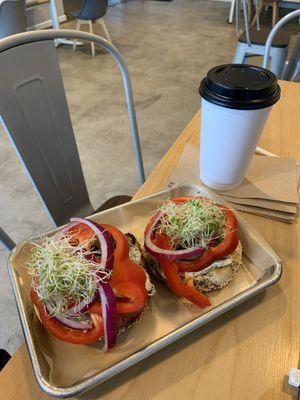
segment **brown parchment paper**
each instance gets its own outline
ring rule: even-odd
[[[262,199],[258,199],[236,198],[228,196],[227,196],[223,193],[222,192],[222,197],[227,201],[237,204],[248,206],[252,206],[265,209],[284,212],[284,213],[295,214],[297,209],[297,205],[296,205],[289,203],[278,201],[268,200]]]
[[[254,155],[253,159],[248,171],[247,176],[241,186],[231,191],[216,191],[230,204],[232,208],[286,222],[293,222],[297,212],[299,172],[293,159],[288,159]],[[178,164],[170,178],[169,186],[180,183],[191,182],[201,184],[199,177],[199,148],[187,143],[183,151]]]
[[[227,196],[242,198],[249,198],[273,200],[297,204],[298,202],[297,183],[296,164],[294,159],[275,157],[269,157],[261,155],[254,155],[245,179],[243,183],[237,188],[223,193]]]
[[[225,302],[229,301],[237,295],[251,288],[272,274],[276,257],[270,247],[259,234],[255,231],[244,221],[240,219],[240,236],[243,247],[243,264],[234,281],[221,291],[217,291],[209,295],[212,306],[203,310],[173,295],[171,291],[156,282],[156,294],[152,299],[150,308],[146,311],[140,322],[119,336],[116,347],[107,353],[102,352],[102,342],[87,346],[73,345],[57,340],[48,333],[35,316],[29,296],[31,278],[27,273],[25,266],[31,244],[25,243],[18,246],[11,259],[10,266],[16,273],[18,290],[21,294],[26,322],[24,330],[29,329],[35,344],[35,352],[39,360],[43,378],[52,387],[68,388],[77,384],[96,374],[100,374],[105,370],[141,350],[189,322],[209,313]],[[94,216],[94,220],[100,223],[109,223],[116,226],[124,232],[131,231],[142,242],[144,228],[151,215],[162,202],[171,197],[185,195],[198,195],[216,198],[213,193],[195,185],[189,185],[171,189],[164,193],[152,196],[147,199],[125,204],[119,207]]]

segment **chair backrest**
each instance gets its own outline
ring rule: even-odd
[[[6,0],[1,3],[0,1],[0,39],[14,34],[26,31],[25,5],[25,0]]]
[[[32,180],[48,209],[50,214],[55,222],[64,223],[73,215],[87,215],[93,211],[89,200],[74,136],[54,43],[51,40],[24,44],[10,49],[0,53],[0,114],[7,131],[24,163],[27,170]]]
[[[106,14],[107,10],[107,0],[84,0],[81,7],[79,14],[78,13],[77,18],[81,19],[90,20],[96,20],[101,18]]]
[[[299,18],[300,16],[300,9],[298,9],[288,14],[277,22],[270,32],[266,42],[265,47],[263,63],[263,68],[267,68],[269,62],[270,54],[270,50],[274,39],[279,30],[283,27],[286,23],[295,18]],[[296,46],[298,47],[300,43],[298,39],[297,42]],[[296,49],[296,53],[299,54],[299,49]]]
[[[88,195],[75,140],[53,38],[69,38],[74,37],[81,40],[92,40],[99,44],[112,54],[117,62],[122,74],[134,142],[134,146],[141,180],[144,181],[144,173],[129,75],[122,57],[112,45],[98,36],[82,32],[62,30],[47,30],[43,31],[33,31],[8,37],[0,41],[0,117],[40,196],[56,225],[60,225],[66,222],[73,216],[85,216],[91,214],[93,211]]]

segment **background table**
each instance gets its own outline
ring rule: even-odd
[[[184,399],[265,400],[297,399],[297,390],[288,386],[286,378],[290,367],[299,367],[300,337],[300,263],[299,236],[300,230],[299,219],[292,225],[244,214],[246,218],[258,229],[276,250],[283,260],[283,275],[280,282],[266,291],[180,340],[93,390],[81,396],[82,399],[131,400],[151,399],[172,400]],[[281,82],[282,92],[282,99],[274,108],[268,121],[260,144],[268,150],[286,157],[295,157],[300,164],[300,85],[295,83]],[[0,375],[0,386],[1,400],[12,399],[25,400],[50,398],[40,391],[35,381],[24,343]],[[198,113],[189,124],[137,193],[135,199],[163,189],[179,159],[186,142],[197,143],[199,139],[199,129],[200,117]]]

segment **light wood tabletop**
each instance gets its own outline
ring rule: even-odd
[[[279,283],[257,296],[120,374],[104,384],[81,396],[82,399],[131,400],[152,399],[169,400],[186,399],[263,400],[297,399],[297,390],[290,387],[287,382],[287,374],[291,367],[299,367],[300,347],[300,256],[298,237],[300,230],[299,218],[291,225],[255,216],[244,214],[245,218],[254,225],[274,248],[283,260],[283,275]],[[264,131],[260,145],[270,151],[285,157],[295,157],[300,164],[300,84],[281,81],[282,97],[272,111]],[[49,399],[47,395],[40,391],[35,381],[25,345],[23,343],[0,375],[0,399],[36,400]],[[199,129],[200,117],[198,113],[192,120],[137,193],[135,199],[164,188],[181,155],[184,146],[187,142],[196,143],[199,139]]]

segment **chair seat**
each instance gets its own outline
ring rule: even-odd
[[[110,198],[99,207],[94,213],[94,214],[100,212],[128,202],[131,201],[132,197],[127,195],[119,195]]]
[[[264,46],[270,32],[270,29],[262,28],[259,31],[254,28],[256,27],[252,27],[250,30],[250,39],[252,44]],[[278,47],[280,48],[287,47],[289,43],[291,34],[284,32],[279,32],[275,37],[275,38],[272,43],[272,47]],[[247,43],[246,36],[246,35],[244,31],[239,38],[239,42],[243,43]]]
[[[78,19],[89,21],[94,21],[104,17],[106,15],[107,9],[107,0],[84,0],[82,4],[81,9],[77,11],[72,13],[73,16]]]
[[[11,357],[7,351],[3,349],[0,349],[0,371],[1,371],[10,359]]]
[[[99,21],[101,17],[100,17],[96,19],[87,18],[87,17],[79,15],[81,14],[81,10],[78,10],[74,11],[70,12],[70,13],[75,19],[87,21],[92,21],[94,22],[98,20],[99,18]]]

